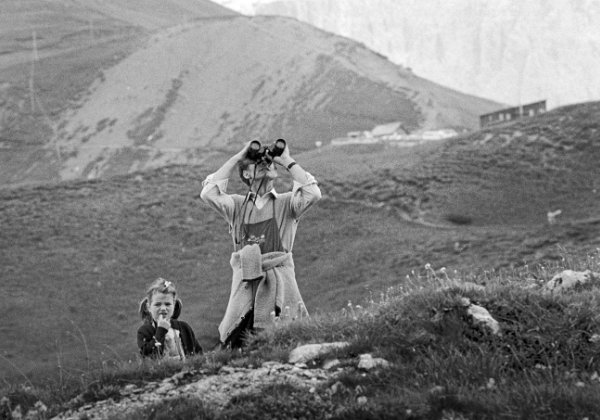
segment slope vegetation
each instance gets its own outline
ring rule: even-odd
[[[60,125],[62,113],[74,106],[84,97],[95,80],[100,79],[104,70],[113,66],[126,56],[141,46],[151,33],[161,29],[193,20],[238,15],[207,0],[159,0],[141,1],[111,0],[104,1],[32,0],[7,0],[0,3],[0,166],[2,170],[0,184],[23,182],[30,180],[42,181],[59,178],[56,150],[45,150]]]
[[[561,209],[562,220],[576,221],[596,214],[600,199],[600,126],[597,121],[600,116],[600,102],[593,102],[571,106],[562,107],[542,115],[496,126],[438,143],[413,148],[373,147],[358,149],[354,147],[328,149],[314,155],[313,164],[331,180],[331,193],[339,199],[364,200],[372,205],[386,206],[400,211],[410,220],[446,225],[460,222],[474,225],[519,224],[528,225],[544,223],[548,212]],[[330,161],[342,158],[348,164],[344,167],[331,166]],[[361,173],[360,177],[354,176],[357,171]]]

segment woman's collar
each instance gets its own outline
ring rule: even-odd
[[[249,199],[253,200],[255,196],[257,196],[261,198],[264,198],[270,194],[272,195],[275,200],[278,196],[278,194],[274,188],[272,188],[264,194],[263,195],[259,195],[255,192],[251,191],[249,194]]]

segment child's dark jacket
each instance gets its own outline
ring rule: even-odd
[[[168,331],[167,329],[160,327],[156,327],[155,323],[151,321],[145,321],[143,325],[138,329],[137,336],[137,342],[142,356],[147,357],[161,357],[165,348],[165,337]],[[171,319],[171,327],[176,330],[179,330],[183,350],[186,355],[201,354],[203,350],[196,338],[192,328],[186,322],[174,319]]]

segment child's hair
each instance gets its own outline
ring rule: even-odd
[[[177,291],[175,286],[172,282],[159,277],[149,286],[146,292],[146,296],[142,300],[139,306],[139,310],[142,320],[147,321],[152,321],[152,316],[148,309],[148,306],[151,302],[152,298],[155,293],[172,294],[175,301],[174,313],[173,314],[172,319],[177,319],[181,312],[182,304],[181,300],[177,298]]]

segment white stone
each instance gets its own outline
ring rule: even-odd
[[[309,344],[300,346],[291,351],[289,357],[288,362],[292,364],[303,363],[313,360],[333,350],[344,348],[350,344],[347,342],[333,342],[331,343]]]
[[[565,270],[557,274],[543,287],[544,291],[554,293],[563,292],[579,285],[583,285],[589,283],[594,278],[594,274],[590,270],[582,271],[584,272],[569,270]]]
[[[379,367],[389,367],[389,362],[382,358],[375,358],[370,354],[362,354],[359,361],[358,366],[359,369],[370,370]]]
[[[339,359],[327,359],[323,364],[322,368],[326,370],[330,370],[335,368],[340,365],[341,361],[340,363]]]
[[[467,312],[471,317],[475,325],[482,325],[489,329],[494,334],[500,334],[500,327],[499,323],[495,320],[487,310],[481,306],[472,304],[468,307]]]

